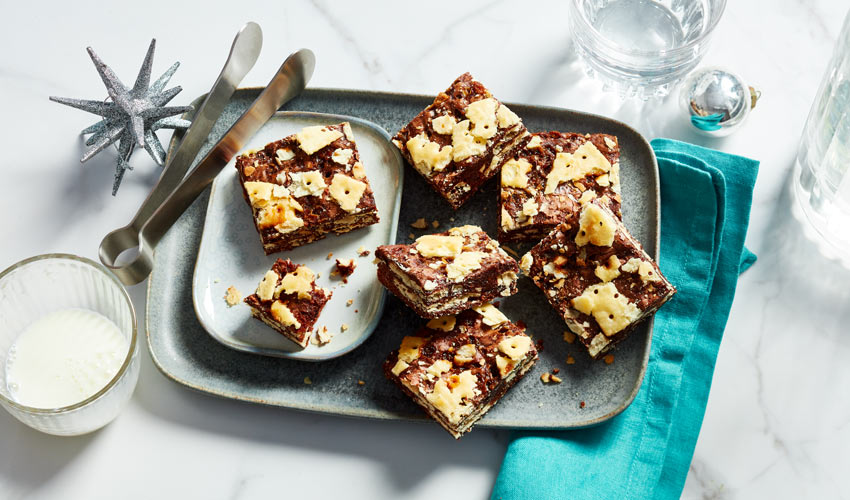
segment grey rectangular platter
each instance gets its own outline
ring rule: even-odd
[[[379,419],[424,420],[426,415],[383,376],[380,366],[388,353],[399,346],[401,338],[425,323],[390,294],[377,329],[359,348],[341,357],[318,363],[268,357],[232,350],[213,339],[196,319],[192,302],[192,278],[210,190],[205,191],[179,219],[158,246],[148,288],[146,319],[148,344],[154,363],[165,376],[192,389],[226,398],[316,412]],[[578,344],[568,344],[561,338],[566,326],[529,279],[521,277],[517,294],[502,301],[502,310],[514,321],[524,321],[530,334],[544,345],[536,366],[477,424],[481,427],[568,429],[595,425],[622,412],[636,396],[647,364],[653,322],[647,320],[615,351],[615,363],[592,362]],[[621,180],[625,224],[654,258],[657,254],[659,223],[659,199],[657,165],[651,147],[641,135],[623,123],[599,116],[554,108],[509,104],[531,131],[558,130],[584,133],[599,132],[617,135],[621,150]],[[464,224],[477,224],[491,235],[496,234],[498,181],[492,178],[467,204],[455,212],[407,165],[396,242],[410,242],[409,233],[418,235]],[[309,89],[281,109],[350,115],[374,122],[392,135],[434,99],[430,96],[329,89]],[[239,89],[201,151],[201,158],[258,95],[261,89]],[[563,384],[543,385],[538,375],[558,367]],[[441,222],[439,229],[413,230],[409,224],[420,217]],[[374,266],[363,262],[356,272],[374,272]],[[564,363],[568,355],[574,356],[575,364]],[[529,247],[512,247],[521,253]]]

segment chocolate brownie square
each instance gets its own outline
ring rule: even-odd
[[[486,304],[456,315],[432,320],[412,336],[404,337],[398,350],[391,353],[384,365],[385,376],[394,382],[435,420],[457,439],[470,429],[533,365],[537,358],[537,352],[531,338],[526,335],[523,328],[511,322],[492,304]]]
[[[657,265],[609,208],[600,204],[598,200],[585,205],[577,215],[562,223],[521,258],[520,267],[546,295],[550,303],[563,318],[570,330],[575,333],[592,358],[597,359],[625,338],[641,320],[650,316],[676,293],[676,289],[662,274]]]
[[[393,141],[405,158],[446,201],[455,209],[463,205],[485,181],[494,175],[505,161],[513,155],[529,135],[520,118],[503,104],[494,98],[488,89],[474,79],[469,73],[464,73],[444,92],[439,94],[433,102],[395,135]]]
[[[605,134],[581,134],[554,132],[534,133],[528,143],[503,165],[501,172],[500,217],[498,239],[502,242],[539,240],[590,200],[597,199],[620,218],[619,144],[616,137]]]
[[[308,267],[295,264],[289,260],[277,259],[270,271],[265,274],[255,293],[245,298],[244,302],[250,307],[254,317],[262,321],[303,348],[307,346],[314,326],[322,310],[331,297],[333,292],[317,286],[315,282],[315,275]]]
[[[378,248],[375,253],[378,261],[378,280],[423,318],[436,318],[452,314],[516,293],[517,263],[499,245],[477,226],[468,225],[450,229],[442,233],[421,236],[412,244],[385,245]]]
[[[261,150],[237,156],[236,164],[245,199],[251,207],[256,228],[260,235],[265,253],[269,254],[297,247],[325,237],[329,233],[339,234],[377,223],[379,219],[374,197],[356,146],[350,125],[346,122],[335,125],[307,127],[297,133],[267,145]]]

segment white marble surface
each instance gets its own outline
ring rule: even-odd
[[[263,84],[288,52],[303,45],[317,52],[318,64],[312,85],[435,94],[465,69],[489,85],[502,100],[575,108],[622,118],[647,135],[684,139],[762,160],[747,244],[761,257],[757,265],[742,277],[719,356],[707,412],[684,494],[685,498],[846,498],[850,489],[850,398],[846,397],[850,374],[850,273],[820,258],[789,214],[788,183],[798,138],[848,4],[839,0],[730,1],[705,62],[731,66],[763,90],[763,98],[743,130],[722,141],[693,136],[677,123],[677,102],[624,103],[582,76],[569,45],[565,2],[525,5],[515,2],[430,2],[406,7],[397,2],[324,2],[241,2],[189,4],[151,1],[134,17],[130,7],[89,2],[15,2],[3,6],[4,29],[0,33],[0,109],[3,117],[0,168],[0,268],[33,254],[62,250],[96,258],[96,244],[106,232],[127,222],[155,180],[158,169],[140,152],[116,199],[110,196],[112,152],[80,167],[81,141],[75,134],[93,121],[85,114],[48,102],[47,95],[99,98],[106,94],[83,48],[91,44],[125,81],[132,81],[151,36],[158,39],[155,73],[177,59],[183,63],[173,81],[185,89],[173,102],[182,105],[206,90],[220,68],[234,33],[245,20],[257,20],[265,30],[265,50],[245,84]],[[220,400],[191,392],[161,376],[144,351],[141,378],[133,399],[118,420],[98,433],[80,438],[55,438],[36,433],[0,411],[0,498],[251,498],[256,497],[431,498],[488,496],[507,443],[507,433],[478,429],[457,444],[435,425],[384,423],[311,415]],[[130,288],[137,310],[144,311],[144,284]]]

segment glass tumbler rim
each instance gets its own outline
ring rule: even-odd
[[[121,380],[130,366],[134,355],[137,342],[137,323],[134,306],[126,290],[121,282],[101,264],[85,257],[67,253],[47,253],[26,258],[11,265],[0,273],[0,282],[13,272],[32,263],[51,259],[75,261],[86,265],[98,271],[118,286],[125,303],[129,310],[131,321],[131,336],[127,354],[115,376],[100,390],[88,398],[74,404],[56,408],[37,408],[21,404],[6,396],[0,391],[0,401],[20,411],[32,414],[45,415],[57,415],[72,412],[95,402],[104,395]]]
[[[697,45],[705,41],[712,33],[721,19],[728,0],[716,0],[719,8],[716,11],[716,15],[712,13],[709,25],[703,31],[700,36],[681,46],[670,49],[648,50],[631,48],[613,42],[601,34],[590,21],[579,4],[583,0],[570,0],[570,4],[573,8],[573,15],[578,17],[577,21],[581,22],[584,27],[591,32],[596,42],[601,44],[610,49],[626,55],[643,56],[675,56],[689,52]]]

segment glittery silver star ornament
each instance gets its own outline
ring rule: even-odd
[[[81,134],[93,134],[85,141],[89,147],[82,156],[81,162],[85,162],[112,144],[118,142],[118,156],[112,194],[116,194],[126,170],[131,169],[129,158],[136,146],[143,147],[160,167],[164,164],[166,153],[154,131],[161,129],[186,129],[192,122],[174,116],[190,110],[191,106],[164,106],[183,89],[179,86],[164,91],[169,80],[179,66],[179,62],[175,63],[150,86],[151,70],[156,40],[151,43],[133,87],[129,90],[89,46],[87,50],[109,94],[108,100],[100,101],[75,99],[51,96],[50,100],[101,116],[103,120],[83,130]]]

